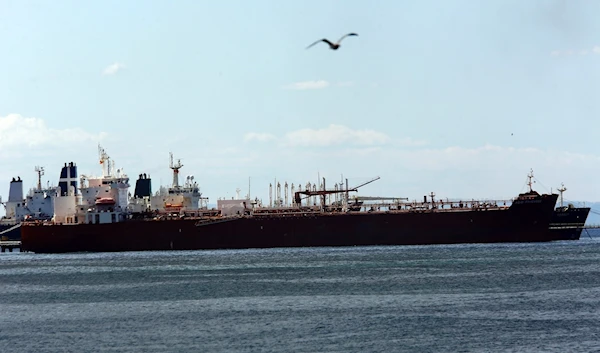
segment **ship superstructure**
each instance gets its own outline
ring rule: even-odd
[[[0,198],[0,202],[5,208],[5,215],[0,220],[0,236],[5,238],[16,239],[20,238],[20,224],[25,220],[49,220],[54,213],[54,201],[57,195],[58,189],[56,186],[49,186],[43,187],[41,179],[44,174],[44,167],[35,166],[35,171],[38,177],[37,187],[31,188],[25,196],[23,194],[23,180],[19,177],[12,179],[10,183],[8,200],[4,203]]]
[[[172,153],[169,167],[173,170],[173,184],[167,188],[161,188],[153,196],[150,176],[144,173],[138,176],[133,196],[129,191],[129,176],[120,168],[115,168],[115,163],[101,146],[98,146],[99,162],[102,167],[102,176],[91,176],[83,175],[79,176],[79,189],[77,185],[77,168],[73,163],[66,165],[61,174],[61,181],[59,185],[60,194],[55,201],[54,216],[51,221],[55,224],[94,224],[117,223],[133,218],[146,217],[158,217],[166,214],[171,215],[182,215],[207,210],[207,204],[208,198],[202,196],[198,184],[191,175],[187,177],[184,185],[179,185],[179,171],[183,166],[179,160],[174,164]]]
[[[174,162],[173,154],[170,153],[169,167],[172,171],[172,184],[169,188],[161,187],[151,198],[151,209],[158,212],[164,212],[177,213],[207,209],[208,198],[202,196],[199,185],[194,179],[193,175],[187,175],[183,185],[179,185],[179,174],[180,170],[183,166],[180,159]]]
[[[98,145],[99,157],[99,162],[102,167],[102,176],[91,176],[83,175],[79,176],[80,187],[78,193],[77,182],[77,170],[74,162],[64,167],[61,175],[60,194],[55,201],[54,223],[63,224],[94,223],[105,223],[114,222],[125,219],[127,212],[128,198],[129,178],[123,170],[114,168],[114,163],[102,147]]]

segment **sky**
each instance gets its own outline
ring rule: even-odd
[[[54,1],[0,0],[0,193],[6,201],[11,177],[21,176],[26,190],[36,185],[35,165],[45,167],[44,183],[57,184],[60,168],[65,162],[76,162],[80,174],[99,175],[98,143],[131,178],[132,192],[139,173],[149,173],[154,187],[170,184],[169,151],[182,162],[181,176],[193,175],[210,202],[235,196],[237,187],[268,203],[270,182],[304,183],[326,177],[328,186],[347,178],[351,187],[379,176],[378,180],[360,189],[360,195],[418,198],[433,192],[440,198],[510,198],[526,190],[526,176],[533,169],[537,192],[552,192],[564,182],[566,200],[600,201],[600,144],[598,140],[600,121],[600,2],[593,0],[537,0],[305,1],[228,0],[218,1]],[[350,31],[359,35],[345,38],[337,52],[322,42],[306,50],[306,46],[322,38],[336,40]]]

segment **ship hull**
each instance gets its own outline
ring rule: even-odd
[[[198,226],[197,220],[189,219],[157,220],[133,220],[119,223],[66,225],[42,225],[26,224],[21,227],[21,233],[23,250],[39,253],[169,250],[230,249],[253,248],[341,246],[450,244],[463,243],[534,242],[557,240],[548,230],[557,195],[546,195],[540,199],[515,202],[509,209],[473,210],[442,212],[435,211],[395,213],[376,212],[370,213],[273,215],[237,217],[217,222],[208,222]]]
[[[561,208],[557,208],[553,213],[550,224],[550,229],[553,235],[558,240],[576,240],[580,239],[581,234],[585,226],[585,224],[591,208],[587,207],[565,207]]]
[[[5,240],[10,240],[14,241],[22,239],[21,238],[21,232],[20,227],[19,227],[15,225],[11,225],[1,224],[0,227],[0,239]]]

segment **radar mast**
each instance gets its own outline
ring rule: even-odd
[[[175,164],[174,165],[173,158],[173,154],[174,153],[170,152],[170,162],[169,166],[173,171],[173,183],[172,187],[175,188],[179,188],[178,178],[179,170],[179,169],[183,167],[183,164],[181,164],[180,159],[177,159],[177,163]]]
[[[563,192],[567,190],[567,189],[568,188],[564,187],[564,183],[561,183],[561,187],[557,189],[560,193],[560,206],[562,209],[563,205]]]
[[[44,174],[44,167],[35,166],[35,170],[38,175],[38,182],[37,186],[38,190],[42,190],[41,182],[41,178]]]

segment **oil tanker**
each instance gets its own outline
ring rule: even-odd
[[[282,199],[278,182],[274,202],[271,189],[269,205],[263,206],[260,201],[249,197],[217,201],[217,209],[209,209],[192,176],[187,178],[185,185],[179,186],[178,175],[181,163],[173,163],[172,154],[170,167],[173,171],[173,185],[168,189],[152,195],[150,178],[143,174],[139,176],[133,196],[128,197],[129,178],[119,170],[115,173],[107,155],[101,150],[102,176],[97,178],[81,177],[79,189],[76,179],[60,180],[61,191],[55,201],[53,221],[24,221],[21,226],[22,250],[41,253],[222,249],[336,246],[452,244],[459,243],[534,242],[565,239],[565,233],[552,230],[550,226],[556,211],[557,194],[540,194],[531,189],[510,200],[448,200],[436,199],[434,194],[424,195],[422,201],[409,201],[405,198],[391,197],[351,197],[350,193],[378,178],[354,187],[348,187],[348,182],[336,184],[333,189],[326,189],[324,178],[320,184],[292,185],[291,199],[288,203],[288,184],[284,186],[286,191]],[[70,176],[76,166],[71,163],[62,168],[71,168]]]

